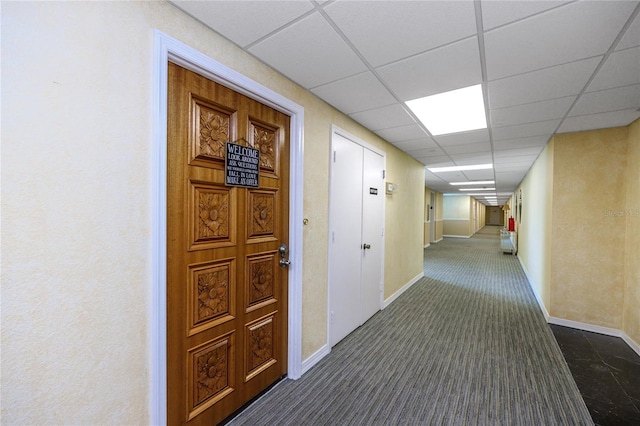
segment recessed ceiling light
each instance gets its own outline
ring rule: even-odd
[[[481,164],[479,165],[456,166],[444,167],[428,168],[429,171],[434,173],[455,171],[476,170],[489,169],[493,168],[493,164]]]
[[[495,188],[460,188],[459,191],[491,191],[495,190]]]
[[[417,117],[427,128],[433,136],[487,128],[485,109],[481,84],[408,101],[405,103]]]
[[[489,184],[493,184],[496,182],[492,180],[488,181],[481,181],[461,182],[453,182],[449,184],[451,185],[472,185]]]

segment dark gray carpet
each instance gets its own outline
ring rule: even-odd
[[[517,259],[499,252],[499,227],[486,227],[472,239],[446,239],[425,249],[425,276],[394,302],[333,348],[329,355],[297,381],[284,380],[234,419],[231,425],[590,425],[594,425],[553,336],[544,319]]]

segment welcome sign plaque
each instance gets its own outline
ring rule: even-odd
[[[225,185],[230,186],[248,187],[255,188],[259,187],[259,173],[260,155],[259,150],[249,147],[229,142],[227,142],[226,147],[225,170]]]

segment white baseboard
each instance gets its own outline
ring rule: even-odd
[[[301,375],[303,375],[324,358],[324,357],[330,353],[331,349],[329,345],[330,344],[326,344],[317,351],[309,357],[302,362]]]
[[[443,235],[443,237],[456,238],[471,238],[471,236],[452,235]]]
[[[383,301],[383,305],[382,309],[384,309],[388,306],[420,279],[424,277],[424,272],[421,272],[408,282],[402,287],[388,298]]]
[[[424,245],[424,248],[426,248],[430,246],[430,242],[429,244]]]
[[[535,288],[533,280],[530,275],[527,269],[521,260],[520,256],[516,256],[526,277],[530,287],[533,293],[544,316],[546,321],[549,322],[550,316],[544,304],[540,295]]]
[[[520,257],[517,257],[539,305],[545,317],[547,323],[581,330],[591,332],[622,338],[629,346],[633,350],[640,356],[640,345],[623,331],[617,329],[589,324],[555,317],[550,316],[540,296],[534,287],[533,282],[527,270]]]
[[[433,241],[433,243],[437,243],[443,240],[443,237],[440,238],[440,239]]]

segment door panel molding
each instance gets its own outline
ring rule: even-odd
[[[150,256],[151,260],[148,314],[149,373],[149,424],[166,425],[167,389],[166,330],[166,282],[167,176],[167,115],[168,61],[173,62],[290,116],[290,181],[289,234],[290,256],[288,302],[288,378],[298,379],[302,373],[302,250],[303,199],[304,108],[290,100],[158,30],[154,30],[153,63],[152,138],[150,181],[151,185],[150,203],[152,223],[151,228]]]

